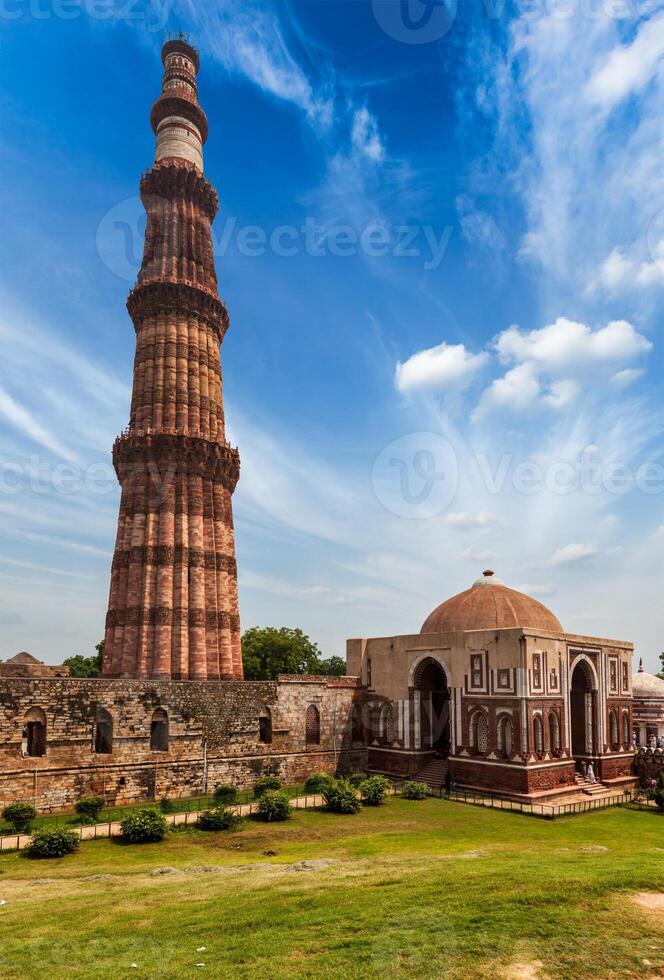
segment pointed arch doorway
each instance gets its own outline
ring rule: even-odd
[[[414,705],[419,723],[420,748],[424,750],[434,750],[446,759],[450,750],[450,693],[446,673],[440,663],[432,657],[426,657],[416,667],[413,678]]]
[[[596,753],[597,737],[596,703],[597,695],[594,674],[588,662],[584,660],[579,660],[573,670],[571,678],[570,702],[571,740],[572,753],[575,758],[582,758],[592,756]]]

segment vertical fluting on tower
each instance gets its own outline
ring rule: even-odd
[[[162,50],[164,68],[162,94],[152,108],[151,123],[156,136],[155,164],[141,179],[141,198],[147,214],[144,254],[137,282],[126,304],[136,331],[136,352],[129,428],[114,442],[113,459],[122,492],[106,625],[103,673],[108,676],[214,680],[242,677],[232,499],[239,474],[239,455],[225,440],[220,348],[228,323],[228,314],[218,294],[210,229],[218,208],[217,193],[203,175],[203,146],[207,137],[207,118],[198,103],[197,73],[200,66],[196,50],[181,36],[167,41]]]

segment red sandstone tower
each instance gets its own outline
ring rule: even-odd
[[[152,108],[151,123],[156,136],[155,163],[141,180],[141,198],[148,216],[142,265],[127,305],[137,336],[130,424],[113,447],[113,460],[122,491],[106,626],[103,674],[112,676],[215,680],[242,677],[236,567],[231,498],[239,476],[239,455],[225,440],[220,347],[229,322],[227,311],[218,294],[210,228],[219,206],[216,191],[204,177],[202,148],[207,138],[207,118],[199,105],[196,78],[200,63],[197,52],[182,36],[166,42],[161,53],[164,66],[162,93]]]

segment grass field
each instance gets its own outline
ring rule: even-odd
[[[630,898],[636,892],[664,892],[664,819],[654,814],[615,809],[550,822],[433,799],[415,803],[392,798],[382,807],[344,818],[318,811],[298,811],[288,823],[267,826],[250,820],[234,834],[171,833],[161,845],[128,846],[108,841],[86,842],[77,854],[58,861],[33,861],[12,852],[0,858],[0,949],[0,974],[3,978],[62,977],[319,977],[652,977],[664,974],[664,915],[640,910]],[[291,865],[303,861],[330,861],[314,870],[295,870]]]

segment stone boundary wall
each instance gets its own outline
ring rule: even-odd
[[[99,794],[111,805],[172,797],[195,796],[223,781],[242,789],[250,789],[259,775],[270,770],[289,784],[298,784],[315,770],[333,772],[367,768],[366,746],[351,742],[351,704],[364,695],[356,679],[281,676],[277,681],[241,682],[148,681],[131,679],[15,678],[0,681],[0,805],[13,800],[30,800],[42,811],[66,810],[84,795]],[[46,750],[44,756],[24,756],[23,732],[26,716],[38,708],[46,717]],[[109,713],[113,724],[112,753],[95,753],[95,717],[99,708]],[[151,723],[155,710],[165,711],[168,717],[168,751],[153,751],[150,746]],[[306,741],[305,716],[309,705],[315,705],[320,717],[320,739],[313,744]],[[268,712],[271,720],[272,742],[266,745],[259,739],[259,715]]]

